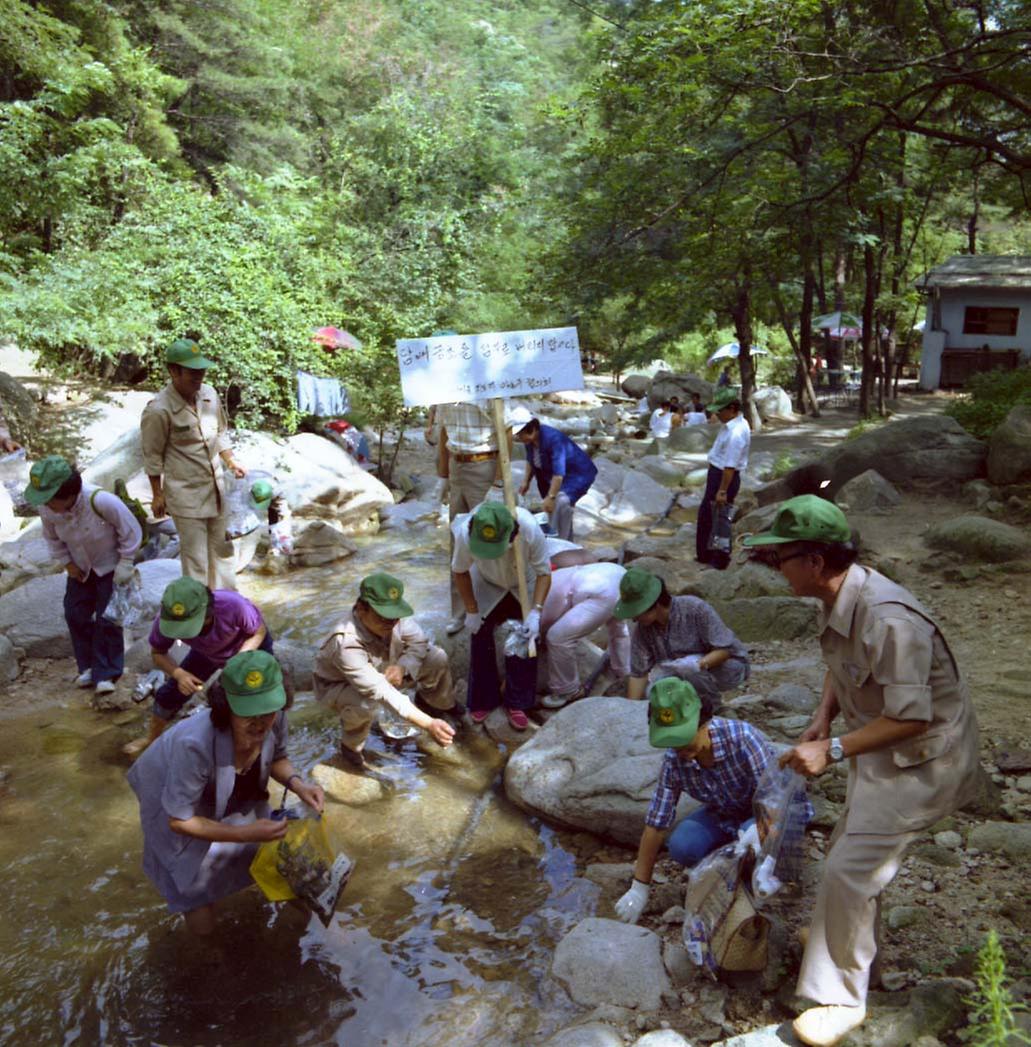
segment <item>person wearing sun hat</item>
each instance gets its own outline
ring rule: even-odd
[[[166,674],[166,680],[155,692],[149,735],[131,743],[122,750],[128,755],[136,755],[160,735],[192,696],[201,691],[205,682],[235,654],[259,649],[271,653],[273,649],[273,639],[258,608],[249,600],[234,590],[211,590],[194,578],[182,577],[169,584],[163,592],[160,610],[152,626],[149,637],[152,660],[156,668]],[[178,665],[169,654],[176,640],[182,642],[190,650]]]
[[[705,492],[699,506],[696,533],[696,557],[698,561],[724,570],[729,563],[729,554],[708,549],[715,508],[733,504],[740,486],[742,472],[747,467],[751,432],[747,421],[740,411],[740,396],[734,387],[726,386],[717,389],[712,402],[705,409],[718,419],[721,426],[708,456],[708,469]]]
[[[520,507],[513,512],[499,502],[484,502],[472,512],[458,515],[452,526],[453,544],[452,577],[466,609],[466,626],[471,633],[468,701],[472,721],[482,724],[490,712],[503,703],[497,667],[494,630],[506,620],[522,620],[527,637],[539,642],[542,610],[552,583],[547,539],[532,513]],[[525,712],[536,705],[537,659],[533,657],[506,656],[504,702],[509,725],[520,732],[530,725]],[[532,594],[530,608],[524,617],[520,603],[514,542],[522,542],[528,594]]]
[[[587,453],[566,435],[552,426],[543,425],[523,404],[512,407],[507,419],[515,440],[526,447],[528,468],[519,493],[525,495],[534,477],[542,500],[541,510],[549,514],[549,524],[554,534],[562,540],[571,541],[573,534],[573,506],[590,488],[597,474],[597,468]]]
[[[780,762],[803,774],[816,777],[836,762],[849,759],[847,801],[831,839],[798,980],[797,994],[818,1003],[795,1019],[795,1032],[803,1042],[820,1047],[836,1043],[864,1021],[867,992],[878,949],[880,897],[898,872],[908,845],[975,794],[979,771],[979,739],[975,712],[955,658],[934,618],[908,590],[860,563],[853,530],[841,509],[816,495],[802,495],[782,502],[768,530],[744,539],[757,558],[781,572],[796,596],[816,598],[822,605],[819,621],[820,643],[827,670],[820,704],[808,729]],[[845,725],[836,735],[832,728],[839,713]]]
[[[29,505],[38,507],[43,535],[50,556],[67,574],[63,607],[78,670],[73,682],[80,688],[94,687],[98,695],[113,693],[124,668],[123,630],[104,617],[114,586],[131,580],[134,558],[142,542],[142,529],[128,507],[116,496],[82,480],[80,473],[64,457],[53,455],[33,463],[24,496]]]
[[[280,665],[268,651],[244,651],[229,659],[208,694],[209,714],[186,717],[161,736],[132,766],[126,778],[138,797],[144,841],[142,867],[174,913],[183,913],[188,929],[202,936],[214,930],[216,902],[252,884],[249,868],[260,842],[279,839],[286,833],[286,819],[272,819],[268,803],[270,778],[295,794],[308,806],[320,814],[324,805],[323,790],[296,772],[287,754],[287,710],[292,697]]]
[[[628,698],[639,699],[644,696],[649,677],[673,675],[703,674],[718,691],[734,690],[747,680],[750,672],[750,662],[746,648],[707,602],[695,596],[672,597],[661,578],[641,568],[630,566],[620,582],[620,598],[613,610],[615,619],[634,619],[636,626],[631,641],[630,676],[627,693]]]
[[[171,381],[145,406],[140,423],[144,468],[150,481],[152,493],[152,515],[157,519],[170,514],[178,532],[183,573],[214,589],[235,589],[235,562],[233,548],[225,533],[225,490],[221,472],[225,468],[241,479],[247,470],[234,461],[227,430],[227,421],[216,390],[203,382],[208,370],[215,365],[192,338],[178,338],[166,349],[165,360]]]
[[[427,731],[439,745],[448,746],[455,736],[455,723],[464,711],[456,703],[447,654],[429,640],[413,617],[413,609],[404,598],[404,583],[386,572],[375,572],[361,581],[357,600],[348,615],[336,625],[317,653],[313,679],[315,698],[337,712],[342,724],[341,755],[349,764],[364,770],[373,757],[365,745],[381,702],[408,721]],[[417,692],[415,702],[401,689],[408,686]]]
[[[757,784],[774,756],[773,744],[761,731],[744,721],[726,719],[712,715],[718,703],[718,693],[702,675],[686,679],[668,676],[653,683],[648,694],[648,722],[649,744],[665,751],[655,792],[645,817],[631,888],[614,904],[617,916],[627,922],[636,923],[646,907],[653,870],[665,842],[671,857],[685,867],[693,867],[714,849],[735,839],[740,831],[752,818],[752,802]],[[703,804],[675,824],[678,804],[684,793]],[[813,815],[811,806],[803,813],[806,821]]]

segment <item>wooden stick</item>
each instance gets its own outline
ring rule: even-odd
[[[504,414],[504,402],[502,398],[492,398],[491,402],[498,445],[505,504],[515,519],[516,515],[516,504],[514,484],[512,480],[511,467]],[[514,544],[514,551],[518,584],[519,600],[524,620],[530,609],[530,598],[526,581],[525,562],[525,554],[523,546],[523,536],[520,532]],[[536,642],[531,639],[529,646],[529,657],[536,657]]]

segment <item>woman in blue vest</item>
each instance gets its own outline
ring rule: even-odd
[[[537,478],[538,489],[543,500],[541,509],[548,514],[550,528],[558,538],[568,541],[572,540],[573,506],[590,488],[597,474],[597,468],[586,452],[560,431],[550,426],[544,425],[521,405],[510,410],[509,421],[515,440],[525,445],[529,467],[519,494],[526,494],[533,476]]]

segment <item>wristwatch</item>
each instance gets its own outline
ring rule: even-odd
[[[832,762],[840,762],[844,757],[843,747],[840,738],[831,738],[829,748],[829,755]]]

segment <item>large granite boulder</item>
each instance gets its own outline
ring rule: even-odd
[[[924,539],[931,548],[958,553],[964,560],[986,562],[1005,562],[1022,558],[1031,554],[1031,538],[1026,531],[989,518],[973,514],[966,514],[949,520],[930,529]]]
[[[660,369],[653,378],[648,394],[650,407],[654,409],[664,400],[677,396],[683,404],[689,404],[693,393],[698,392],[704,403],[710,403],[715,387],[712,383],[692,373],[675,373]]]
[[[1001,485],[1022,483],[1031,481],[1031,404],[1018,404],[1011,409],[1004,421],[990,434],[987,464],[988,479],[994,484]]]
[[[639,470],[624,468],[601,456],[593,460],[599,471],[590,490],[576,504],[577,534],[588,533],[600,524],[638,530],[647,527],[668,511],[673,499],[671,492],[649,476]]]
[[[702,454],[707,453],[715,439],[718,427],[710,425],[682,425],[672,431],[666,443],[670,452],[684,452],[694,454]]]
[[[660,454],[652,454],[641,458],[638,462],[638,468],[657,482],[667,487],[678,488],[683,485],[688,469],[666,458]]]
[[[139,427],[126,430],[86,465],[81,469],[84,479],[108,490],[112,490],[116,479],[123,479],[127,481],[134,477],[142,477],[144,468],[142,448]],[[149,484],[146,499],[149,503]]]
[[[849,480],[871,468],[891,482],[904,485],[916,481],[948,480],[959,484],[984,474],[988,449],[986,444],[974,438],[952,418],[940,415],[928,415],[908,418],[878,426],[852,439],[844,441],[823,456],[822,462],[830,468],[832,477],[829,493],[833,495]]]
[[[18,677],[20,670],[20,658],[24,655],[24,651],[13,644],[7,637],[0,635],[0,681],[10,682]]]
[[[72,649],[67,627],[61,611],[67,576],[63,573],[34,578],[18,588],[0,597],[0,635],[6,636],[13,646],[22,648],[29,658],[64,657],[71,655]]]
[[[325,520],[318,519],[305,523],[295,535],[290,561],[292,566],[318,566],[334,562],[352,555],[357,551],[356,545],[343,535],[341,531]]]
[[[624,378],[621,384],[622,391],[628,396],[638,400],[647,394],[651,385],[652,380],[648,375],[633,374]]]
[[[888,511],[901,504],[901,497],[897,489],[875,470],[870,469],[854,477],[840,488],[836,497],[837,502],[852,511]]]
[[[505,771],[505,793],[519,806],[563,826],[590,831],[629,845],[637,845],[661,765],[662,753],[649,745],[645,704],[617,697],[590,697],[568,706],[553,715],[535,737],[511,756]],[[684,794],[677,812],[683,817],[698,804]]]
[[[0,372],[0,409],[5,417],[13,438],[20,443],[24,443],[36,433],[38,408],[36,399],[31,392],[24,387],[20,381],[5,372]]]
[[[586,1006],[606,1004],[648,1011],[658,1010],[663,1002],[663,993],[672,991],[672,987],[662,959],[662,939],[652,931],[615,920],[592,917],[582,921],[559,942],[554,953],[552,975],[564,984],[573,1000]]]
[[[725,601],[711,601],[714,608],[728,627],[745,643],[753,643],[768,640],[788,640],[805,638],[816,634],[820,603],[815,599],[780,596],[766,596]]]
[[[741,565],[733,565],[725,571],[704,571],[700,575],[696,594],[714,604],[743,599],[766,597],[791,596],[791,587],[781,573],[755,563],[747,562]]]
[[[790,397],[780,386],[771,386],[758,389],[753,393],[753,400],[761,420],[765,422],[773,419],[786,420],[790,421],[795,419],[795,415]]]
[[[0,482],[0,540],[16,536],[21,522],[15,514],[13,501],[6,487]]]

